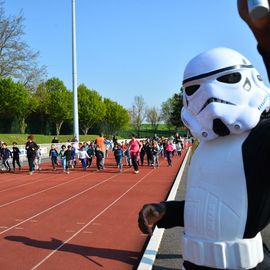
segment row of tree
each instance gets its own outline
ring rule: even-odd
[[[32,93],[21,83],[15,82],[10,78],[4,78],[0,80],[0,100],[2,100],[0,108],[0,120],[2,128],[7,132],[16,131],[21,133],[25,133],[27,127],[27,132],[44,133],[54,133],[59,135],[64,122],[68,128],[72,126],[73,111],[72,106],[72,92],[69,91],[61,80],[57,78],[52,78],[43,83],[38,86],[36,91]],[[97,125],[102,126],[102,130],[108,134],[115,134],[120,130],[125,128],[130,124],[129,111],[122,106],[108,98],[103,98],[97,91],[89,89],[84,85],[78,86],[78,111],[81,130],[86,135],[90,129]]]

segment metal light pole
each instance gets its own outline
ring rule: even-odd
[[[74,128],[73,133],[74,131],[74,138],[76,135],[76,137],[79,142],[79,130],[78,111],[78,105],[77,86],[77,68],[76,49],[76,19],[75,17],[76,13],[75,9],[76,5],[75,0],[72,0],[72,65],[73,85],[73,114]]]

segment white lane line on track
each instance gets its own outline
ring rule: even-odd
[[[62,183],[56,185],[46,189],[36,192],[26,196],[20,198],[9,202],[4,204],[0,205],[0,208],[3,208],[4,207],[12,204],[23,200],[40,194],[56,188],[67,184],[75,181],[79,179],[72,179],[72,180]]]
[[[49,179],[44,179],[44,177],[40,179],[39,179],[36,181],[30,182],[13,187],[9,188],[8,188],[4,190],[0,190],[0,194],[2,192],[8,191],[24,186],[34,184],[38,182],[45,181],[50,181],[50,178],[54,178],[55,180],[55,176],[59,176],[60,179],[62,175],[63,177],[63,174],[58,174],[51,176],[51,175],[47,178]],[[82,176],[74,178],[72,179],[75,180],[86,177],[87,176],[89,176],[89,174],[87,174]],[[93,173],[95,172],[89,171],[89,173]],[[68,179],[68,176],[67,177]]]
[[[26,219],[12,226],[5,230],[0,232],[0,235],[4,234],[5,232],[9,231],[14,228],[22,224],[39,216],[69,201],[87,192],[92,189],[101,185],[118,176],[120,175],[118,174],[116,174],[112,176],[90,187],[85,190],[78,193],[48,208]]]
[[[48,188],[31,194],[15,200],[4,204],[0,205],[0,208],[7,206],[12,204],[23,200],[35,196],[52,189],[68,184],[76,181],[82,178],[84,178],[90,175],[88,174],[86,175],[84,175],[74,178],[73,179],[63,183],[58,184],[54,186]],[[92,173],[94,173],[93,171]]]
[[[0,190],[0,193],[7,191],[8,191],[19,188],[25,186],[37,183],[43,181],[48,181],[48,179],[41,178],[43,179],[40,179],[36,181],[30,182],[23,184],[13,187],[8,188],[3,190]]]
[[[113,206],[120,200],[128,193],[133,189],[146,178],[149,174],[150,174],[155,170],[151,170],[145,175],[137,182],[126,191],[120,196],[116,199],[110,204],[106,207],[97,215],[93,218],[85,225],[69,238],[50,253],[42,260],[32,268],[31,269],[31,270],[35,270],[36,269],[40,266],[58,251],[65,245],[78,235],[80,233],[92,223],[109,209]]]

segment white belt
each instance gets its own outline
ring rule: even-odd
[[[183,256],[184,260],[188,261],[195,264],[205,266],[216,268],[225,269],[248,269],[256,267],[256,265],[262,261],[264,256],[263,253],[263,247],[261,235],[259,232],[254,238],[248,239],[238,239],[234,241],[224,241],[216,242],[191,238],[184,234],[182,238],[183,246]]]

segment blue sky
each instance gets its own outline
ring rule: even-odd
[[[111,0],[76,0],[78,85],[82,83],[88,87],[96,90],[104,97],[110,98],[127,108],[131,107],[135,96],[142,96],[149,107],[154,106],[158,107],[175,93],[179,91],[185,66],[189,60],[202,51],[219,46],[228,47],[237,50],[249,59],[267,81],[266,73],[261,58],[257,53],[255,40],[251,32],[238,15],[237,10],[236,0]],[[39,63],[48,67],[48,77],[59,77],[69,89],[72,89],[71,40],[71,0],[6,0],[4,5],[7,15],[15,15],[22,11],[25,21],[25,40],[32,49],[40,52]]]

